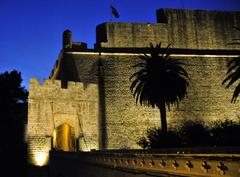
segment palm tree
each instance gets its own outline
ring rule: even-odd
[[[236,86],[234,91],[233,94],[231,101],[233,103],[235,103],[240,92],[240,81],[239,83],[240,75],[240,57],[236,57],[238,58],[235,58],[229,61],[227,64],[228,69],[226,78],[223,80],[222,84],[223,84],[227,83],[226,87],[228,88],[235,83],[238,82],[237,86]]]
[[[159,108],[160,112],[160,116],[162,132],[167,133],[166,106],[170,109],[170,105],[178,104],[187,94],[187,88],[189,85],[188,81],[189,79],[188,75],[183,66],[184,65],[180,59],[174,59],[170,57],[169,46],[164,50],[161,49],[161,43],[154,47],[153,44],[150,44],[150,56],[145,53],[139,57],[142,61],[133,66],[135,68],[139,68],[139,70],[133,74],[130,78],[130,80],[133,80],[130,89],[136,99],[136,103],[140,102],[140,105],[144,105]]]
[[[223,84],[227,83],[226,87],[228,88],[235,83],[238,82],[237,86],[236,86],[234,91],[233,94],[231,101],[233,103],[235,103],[240,93],[240,81],[239,83],[240,77],[240,57],[238,57],[231,60],[227,63],[227,66],[228,70],[226,75],[227,75],[225,79],[223,80],[222,84]],[[234,41],[239,41],[240,39],[234,39],[233,38],[234,42],[229,44],[235,44],[240,45],[240,42],[236,42]],[[234,28],[240,32],[240,28],[236,27],[234,27]]]

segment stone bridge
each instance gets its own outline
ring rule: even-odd
[[[50,151],[50,176],[53,177],[138,177],[161,176],[182,176],[191,177],[195,176],[200,177],[217,177],[221,176],[228,177],[236,177],[240,176],[240,147],[230,148],[216,148],[178,149],[146,150],[110,150],[102,151],[80,152],[70,152]]]

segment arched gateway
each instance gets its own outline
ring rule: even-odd
[[[81,150],[86,151],[99,148],[98,141],[98,92],[95,84],[90,84],[84,88],[82,83],[68,82],[67,88],[61,88],[61,81],[55,80],[47,80],[41,85],[37,79],[32,79],[30,83],[28,119],[28,139],[30,162],[36,165],[42,166],[48,162],[49,152],[52,149],[64,151],[76,151]]]
[[[60,125],[54,130],[53,137],[53,148],[57,150],[68,151],[76,151],[77,149],[77,144],[79,144],[75,141],[78,139],[75,139],[75,132],[74,127],[73,127],[66,123],[64,123]]]

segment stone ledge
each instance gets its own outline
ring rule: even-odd
[[[240,175],[240,154],[209,154],[205,153],[191,154],[181,154],[175,153],[167,154],[156,154],[155,152],[142,154],[140,149],[138,154],[136,154],[136,150],[130,150],[126,153],[116,152],[106,150],[106,151],[81,152],[77,153],[59,152],[54,151],[50,152],[51,156],[54,160],[61,160],[62,162],[66,161],[66,164],[69,160],[73,163],[86,164],[91,168],[95,166],[111,170],[124,171],[129,173],[148,174],[162,175],[166,174],[171,175],[192,176],[213,177],[222,176],[232,177],[236,177]]]

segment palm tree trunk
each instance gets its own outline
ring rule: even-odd
[[[166,113],[166,106],[164,102],[162,102],[159,104],[160,116],[161,124],[161,128],[163,133],[167,133],[167,128]]]

